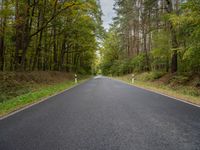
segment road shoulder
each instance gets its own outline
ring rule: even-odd
[[[78,84],[73,83],[73,81],[69,84],[63,89],[59,91],[54,92],[48,95],[43,95],[40,97],[36,99],[31,100],[31,101],[24,104],[22,104],[16,105],[7,110],[2,106],[7,104],[0,104],[1,111],[0,112],[0,120],[2,120],[9,117],[22,111],[30,108],[41,103],[50,99],[51,98],[63,93],[72,89],[90,80],[90,79],[91,78],[87,79],[80,80]],[[5,109],[4,111],[3,113],[3,109]]]
[[[151,86],[147,86],[139,84],[136,82],[137,83],[132,83],[129,81],[121,79],[121,78],[112,77],[110,78],[119,82],[133,86],[137,88],[138,88],[151,92],[161,95],[171,98],[173,100],[181,101],[182,102],[193,106],[198,107],[200,108],[200,98],[195,98],[195,101],[197,101],[197,103],[194,102],[194,100],[192,100],[188,97],[185,95],[181,95],[176,93],[176,92],[164,90],[163,89],[159,89],[155,87]]]

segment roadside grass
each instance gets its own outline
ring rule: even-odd
[[[163,94],[176,98],[195,104],[200,105],[200,92],[199,88],[194,87],[185,85],[180,85],[172,86],[169,84],[165,84],[161,82],[157,82],[154,80],[155,81],[147,80],[140,80],[140,75],[136,77],[134,84],[131,83],[131,76],[129,75],[125,75],[127,76],[115,77],[114,78],[119,80],[124,81],[129,84],[132,85],[153,91],[158,92],[162,94]]]
[[[0,117],[1,117],[12,112],[17,110],[26,106],[40,101],[43,99],[65,90],[75,85],[74,81],[70,80],[67,80],[67,81],[53,85],[44,86],[44,87],[38,89],[38,90],[21,95],[6,101],[4,101],[1,103],[0,104]],[[86,80],[87,79],[83,79],[78,82],[80,83]]]
[[[57,84],[62,82],[73,80],[74,76],[73,74],[63,72],[49,71],[46,72],[42,71],[37,71],[33,72],[0,72],[0,103],[7,101],[19,96],[32,92],[34,92],[43,87],[45,87]]]

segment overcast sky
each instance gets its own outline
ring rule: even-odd
[[[109,25],[112,21],[112,19],[115,15],[113,8],[114,0],[100,0],[103,13],[104,14],[103,19],[104,26],[107,30],[109,27]]]

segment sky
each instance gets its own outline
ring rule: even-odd
[[[115,15],[115,13],[113,9],[114,1],[115,0],[100,0],[101,5],[104,16],[103,17],[103,24],[105,28],[105,29],[109,29],[109,25],[112,21],[112,19]]]

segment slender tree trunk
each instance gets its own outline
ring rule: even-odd
[[[25,24],[24,22],[23,27],[22,42],[22,57],[21,66],[22,68],[20,69],[25,70],[26,68],[25,64],[26,62],[26,55],[29,43],[29,21],[30,17],[29,13],[30,9],[30,0],[28,0],[26,4],[25,5],[25,11],[24,20]]]
[[[43,71],[47,70],[48,68],[49,63],[48,62],[48,47],[47,43],[48,45],[47,40],[48,36],[47,35],[47,30],[48,32],[47,28],[45,31],[44,29],[44,58]]]
[[[54,70],[58,70],[58,61],[57,46],[57,42],[56,35],[57,31],[56,26],[54,21],[53,30],[53,52],[54,66]],[[54,6],[54,13],[52,14],[56,14],[57,6],[57,4],[58,0],[56,0]]]
[[[66,35],[64,35],[64,37],[62,45],[61,53],[60,57],[59,70],[63,70],[63,67],[65,55],[67,50],[66,47]]]
[[[177,52],[178,44],[176,35],[175,30],[171,29],[172,43],[172,47],[173,51],[172,54],[171,67],[171,71],[172,73],[177,72],[178,68],[178,56]],[[173,28],[172,26],[171,28]]]
[[[35,70],[37,64],[37,68],[38,70],[42,68],[39,67],[39,64],[42,62],[40,61],[41,57],[40,58],[41,49],[42,41],[43,31],[41,31],[39,37],[38,45],[36,49],[36,53],[35,53],[33,65],[32,70]]]
[[[56,27],[53,27],[53,51],[54,65],[54,70],[57,70],[58,68],[58,61],[57,56],[58,58],[57,51],[57,41],[56,36],[57,30],[56,32]]]
[[[15,69],[13,70],[17,70],[18,69],[19,61],[19,52],[21,48],[20,35],[21,25],[18,23],[17,23],[15,29],[16,34],[15,35],[15,60],[14,58]],[[20,1],[16,0],[16,4],[15,9],[16,13],[15,14],[15,22],[17,22],[18,22],[20,18],[19,13],[19,2]]]
[[[5,43],[4,39],[5,37],[5,33],[6,21],[6,17],[1,17],[0,20],[1,18],[0,27],[1,25],[0,34],[0,71],[3,71],[4,69],[4,60],[5,46],[4,41]],[[5,9],[4,8],[4,0],[2,0],[1,6],[1,10]]]
[[[178,62],[177,64],[178,56],[177,52],[178,44],[176,32],[173,27],[172,23],[171,22],[169,23],[170,25],[171,38],[173,53],[172,51],[171,66],[171,72],[173,73],[177,72],[178,68]],[[167,8],[168,13],[172,13],[173,11],[173,7],[172,0],[166,0],[167,6],[168,10]]]
[[[149,71],[149,59],[147,47],[147,38],[146,29],[147,31],[146,26],[146,18],[144,17],[142,17],[142,24],[143,22],[142,29],[143,43],[143,49],[145,53],[145,63],[146,61],[145,71]]]

